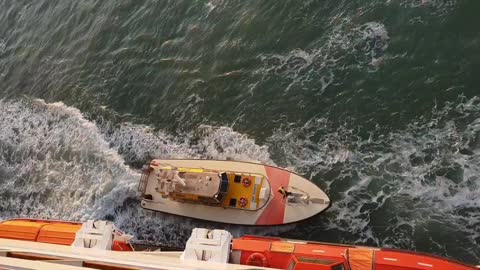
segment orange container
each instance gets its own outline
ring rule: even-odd
[[[36,240],[38,242],[54,244],[66,245],[70,245],[74,242],[76,232],[81,228],[81,224],[63,224],[61,223],[57,224],[48,224],[43,226],[40,231]]]
[[[0,223],[0,238],[6,238],[10,239],[32,241],[36,241],[38,235],[42,227],[48,223],[40,221],[18,220],[11,220]]]

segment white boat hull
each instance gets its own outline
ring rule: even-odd
[[[231,161],[203,160],[156,160],[158,163],[170,165],[176,167],[199,168],[221,171],[226,171],[245,172],[259,174],[266,176],[272,191],[265,206],[255,211],[249,210],[243,210],[198,204],[187,203],[175,201],[168,198],[163,198],[160,193],[155,191],[156,183],[147,183],[144,193],[152,195],[152,199],[142,199],[141,206],[146,209],[179,215],[194,218],[218,222],[245,225],[278,225],[296,222],[309,218],[323,211],[329,207],[330,201],[327,195],[313,183],[294,173],[280,168],[255,163]],[[298,203],[291,203],[277,191],[280,186],[287,187],[292,187],[296,190],[306,191],[310,197],[315,199],[315,202],[306,204]]]

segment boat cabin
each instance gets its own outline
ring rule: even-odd
[[[179,168],[161,164],[151,163],[149,167],[144,173],[140,182],[139,191],[144,193],[147,182],[156,184],[155,191],[161,194],[162,198],[168,198],[175,201],[181,202],[202,204],[227,208],[233,208],[245,210],[257,210],[263,207],[267,202],[270,196],[270,187],[266,177],[259,174],[208,170],[200,168]],[[148,198],[148,194],[144,194],[144,198]]]

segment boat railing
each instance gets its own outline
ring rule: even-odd
[[[144,168],[142,171],[141,177],[139,183],[138,188],[137,190],[143,194],[145,193],[147,185],[148,179],[149,174],[150,172],[149,168]]]

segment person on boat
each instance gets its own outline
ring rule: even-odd
[[[284,199],[293,194],[292,193],[292,192],[287,191],[285,187],[281,186],[278,190],[279,193],[282,194],[282,195]]]

